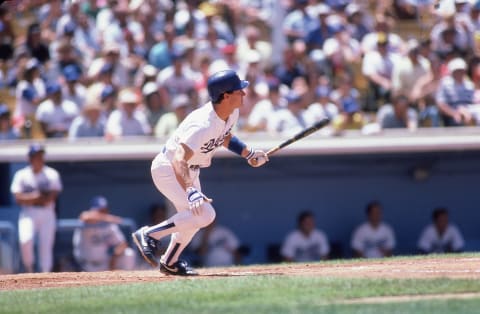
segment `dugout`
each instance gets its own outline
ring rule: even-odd
[[[286,148],[273,157],[268,166],[255,169],[248,166],[244,160],[225,150],[218,151],[211,168],[201,170],[203,191],[214,200],[218,222],[232,229],[251,250],[246,263],[267,263],[269,250],[282,242],[286,234],[295,227],[297,213],[304,209],[311,209],[315,214],[318,227],[324,230],[335,247],[337,257],[350,257],[350,237],[354,228],[364,220],[364,207],[371,200],[379,200],[384,206],[384,218],[395,230],[397,241],[396,254],[416,254],[416,243],[422,229],[430,220],[431,211],[438,206],[445,206],[450,209],[451,220],[459,226],[465,238],[467,252],[480,250],[480,232],[477,225],[480,220],[478,184],[480,177],[480,128],[443,129],[421,129],[414,133],[402,130],[390,130],[380,135],[362,135],[354,130],[340,137],[327,137],[319,132]],[[163,139],[138,138],[114,142],[91,140],[74,142],[46,140],[47,163],[61,172],[64,188],[58,203],[60,219],[73,219],[87,206],[92,195],[103,194],[109,199],[112,213],[131,218],[137,225],[148,224],[148,212],[150,204],[164,200],[154,187],[150,177],[150,161],[163,145]],[[14,204],[9,193],[9,183],[15,171],[25,165],[27,140],[2,144],[0,151],[0,193],[1,197],[0,220],[16,223],[19,208]],[[273,138],[263,134],[238,135],[251,146],[268,149],[281,142],[283,138]]]

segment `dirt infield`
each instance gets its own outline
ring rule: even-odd
[[[407,258],[393,259],[331,262],[327,263],[303,264],[299,263],[293,264],[261,265],[224,268],[211,268],[199,269],[200,276],[184,278],[186,280],[199,280],[210,278],[261,275],[315,276],[330,277],[359,278],[453,278],[480,279],[480,257],[464,257],[446,256],[444,257]],[[0,290],[30,289],[39,288],[70,287],[155,282],[162,282],[179,279],[179,277],[166,276],[155,270],[149,271],[121,271],[90,273],[84,272],[78,273],[50,273],[32,274],[0,275]]]

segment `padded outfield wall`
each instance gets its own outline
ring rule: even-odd
[[[379,200],[384,206],[384,219],[394,227],[397,238],[396,254],[412,254],[416,252],[416,242],[424,225],[429,223],[432,209],[437,206],[447,206],[451,212],[451,219],[460,227],[465,237],[468,251],[480,250],[480,191],[480,132],[476,129],[460,129],[447,134],[443,131],[423,131],[416,134],[392,132],[382,136],[358,136],[354,132],[347,137],[327,138],[317,135],[292,145],[272,158],[268,166],[255,169],[248,166],[245,161],[226,151],[218,152],[211,168],[203,169],[201,173],[203,191],[214,200],[218,221],[232,229],[251,250],[247,263],[267,262],[267,246],[282,243],[287,232],[296,226],[296,215],[305,208],[315,212],[318,227],[325,230],[337,253],[348,258],[351,254],[349,242],[352,230],[365,219],[364,206],[371,200]],[[92,195],[103,194],[109,199],[113,213],[133,218],[138,225],[148,222],[148,208],[151,203],[163,201],[163,197],[156,192],[150,177],[150,160],[163,144],[161,140],[137,140],[118,143],[90,142],[72,143],[47,141],[47,158],[50,165],[60,171],[65,186],[58,205],[60,218],[76,218],[79,212],[87,206]],[[8,192],[8,184],[15,170],[25,165],[26,142],[17,142],[0,148],[1,173],[0,186],[1,206],[0,219],[15,222],[18,209]],[[254,146],[269,149],[282,139],[256,136],[243,137]]]

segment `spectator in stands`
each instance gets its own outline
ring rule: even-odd
[[[174,97],[171,107],[172,107],[172,111],[164,114],[158,121],[154,129],[154,133],[156,137],[161,138],[167,137],[173,133],[181,122],[182,122],[191,110],[191,106],[190,101],[187,95],[183,94],[179,94]]]
[[[268,120],[267,125],[272,126],[272,130],[278,133],[286,135],[293,135],[306,128],[306,122],[304,116],[305,113],[304,108],[305,106],[303,97],[297,91],[290,90],[285,97],[287,102],[287,106],[275,112],[275,114],[269,117],[269,122]]]
[[[404,95],[397,95],[392,100],[392,104],[386,104],[382,106],[379,110],[377,114],[377,121],[382,129],[397,128],[405,128],[411,131],[416,131],[418,124],[418,116],[415,110],[409,106],[409,99]]]
[[[76,66],[72,65],[67,65],[63,70],[63,75],[65,82],[62,87],[62,94],[65,99],[71,101],[76,104],[79,110],[81,110],[83,106],[85,101],[86,89],[84,85],[80,83],[81,72]]]
[[[36,118],[40,123],[42,130],[46,137],[53,138],[66,137],[67,134],[72,122],[79,114],[79,110],[76,104],[68,100],[63,98],[60,84],[54,82],[47,85],[47,99],[41,103],[40,103],[36,112]]]
[[[361,110],[359,101],[360,95],[357,89],[353,87],[352,79],[347,73],[338,78],[338,86],[330,95],[330,99],[336,104],[339,109],[339,114],[334,118],[333,125],[337,133],[349,129],[362,129],[366,122],[365,116]]]
[[[407,55],[399,58],[398,62],[394,64],[392,76],[392,87],[393,95],[398,95],[402,94],[407,96],[409,99],[413,99],[412,94],[415,86],[422,77],[427,75],[431,75],[430,61],[419,54],[419,43],[415,38],[407,42]]]
[[[2,103],[0,103],[0,141],[20,139],[20,134],[17,129],[14,128],[12,124],[10,111],[7,105]]]
[[[443,10],[440,17],[441,19],[432,29],[430,33],[430,37],[432,41],[432,48],[441,59],[445,58],[446,54],[453,50],[458,54],[465,56],[469,49],[471,36],[468,32],[469,32],[467,25],[458,19],[455,9],[451,10]]]
[[[256,103],[253,108],[248,117],[247,122],[245,129],[247,131],[274,131],[274,127],[273,125],[269,127],[268,123],[271,116],[275,116],[276,112],[286,107],[285,98],[280,96],[280,84],[277,79],[268,81],[268,97]]]
[[[226,227],[221,225],[220,226],[216,220],[205,228],[201,229],[193,238],[191,244],[192,249],[199,255],[201,265],[208,267],[219,267],[236,265],[241,264],[242,258],[242,252],[240,242],[238,238],[233,231]]]
[[[28,26],[26,40],[24,45],[25,45],[31,57],[35,58],[37,60],[42,64],[43,64],[50,60],[50,54],[48,44],[42,39],[41,34],[41,29],[39,23],[33,23]]]
[[[305,118],[307,121],[307,125],[312,125],[316,122],[324,118],[328,118],[332,120],[336,118],[339,113],[338,107],[335,103],[331,101],[330,96],[330,88],[326,86],[318,86],[315,95],[316,95],[315,102],[309,105],[306,111]]]
[[[10,14],[6,6],[0,6],[0,60],[5,61],[9,60],[13,57],[14,53],[14,47],[16,36],[14,30],[13,25]]]
[[[333,37],[335,32],[335,27],[327,22],[328,18],[332,12],[332,11],[328,5],[324,3],[320,3],[315,7],[318,23],[312,28],[307,30],[308,32],[305,41],[306,42],[308,51],[317,50],[322,50],[325,41],[329,38]]]
[[[270,43],[264,40],[262,40],[261,35],[259,28],[253,25],[246,25],[242,33],[237,37],[236,41],[237,45],[236,54],[236,59],[242,64],[246,63],[245,57],[248,56],[248,53],[243,53],[249,50],[254,50],[258,52],[260,57],[259,62],[261,66],[265,66],[270,59],[272,54],[272,47]]]
[[[367,221],[356,228],[352,236],[351,245],[355,257],[374,258],[386,257],[391,256],[396,245],[394,231],[390,226],[382,221],[382,207],[380,203],[376,201],[371,201],[366,208]]]
[[[99,86],[100,92],[100,99],[102,106],[104,112],[106,117],[110,116],[110,115],[116,108],[118,92],[115,86],[108,84],[107,85]],[[90,87],[91,88],[94,86]]]
[[[348,23],[347,27],[352,37],[361,43],[365,35],[369,34],[372,31],[367,21],[367,17],[361,6],[355,3],[350,3],[345,9],[345,13],[347,17],[347,21]]]
[[[130,73],[126,64],[125,65],[126,60],[121,57],[120,47],[117,43],[113,42],[106,42],[103,46],[102,53],[100,57],[93,60],[91,65],[87,73],[87,77],[91,82],[95,82],[101,70],[105,64],[109,64],[113,67],[112,71],[112,84],[120,88],[127,87],[133,83],[134,73]]]
[[[73,248],[74,256],[82,271],[132,270],[135,266],[135,252],[129,247],[124,235],[119,227],[122,221],[121,217],[110,214],[108,200],[103,196],[97,196],[92,199],[91,204],[89,209],[81,212],[79,218],[84,224],[82,227],[75,229],[73,237]]]
[[[14,115],[14,119],[26,119],[35,115],[38,105],[44,100],[46,95],[45,84],[40,75],[39,64],[36,59],[30,59],[25,65],[21,81],[16,85],[16,105]]]
[[[464,240],[462,235],[457,226],[449,222],[449,217],[448,210],[443,207],[435,208],[432,214],[432,223],[424,228],[418,241],[418,247],[421,252],[426,254],[433,253],[446,253],[461,252],[464,247]]]
[[[307,71],[297,58],[293,47],[288,47],[283,51],[283,55],[282,64],[278,65],[275,71],[276,76],[277,76],[281,83],[291,88],[293,83],[294,79],[298,77],[307,75]]]
[[[379,33],[377,36],[377,49],[368,51],[364,57],[362,67],[362,73],[367,77],[369,84],[369,88],[367,101],[365,110],[370,111],[376,111],[380,106],[379,102],[389,102],[390,100],[392,89],[392,76],[394,65],[398,59],[398,55],[389,51],[389,43],[387,34],[383,33]]]
[[[405,50],[404,43],[401,37],[397,34],[392,32],[392,29],[394,29],[394,19],[391,17],[383,15],[376,17],[376,22],[374,31],[367,34],[363,37],[361,44],[362,50],[365,55],[370,52],[376,50],[380,49],[385,48],[391,53],[399,54],[403,54]],[[378,45],[379,41],[388,43],[387,47],[382,47]]]
[[[294,6],[295,4],[294,10],[287,14],[283,23],[283,32],[286,37],[287,41],[291,43],[296,40],[300,40],[304,41],[307,37],[308,31],[316,26],[318,22],[315,17],[314,17],[306,10],[309,5],[309,0],[294,0]]]
[[[475,124],[471,111],[473,102],[474,90],[474,84],[465,77],[467,68],[466,62],[460,58],[455,58],[448,63],[448,67],[449,75],[442,79],[436,93],[436,102],[442,117],[445,126],[462,126]]]
[[[45,149],[42,145],[35,143],[30,145],[28,153],[29,165],[19,170],[15,173],[12,181],[10,190],[14,197],[16,202],[21,208],[18,225],[18,231],[21,256],[25,272],[34,272],[35,259],[34,248],[35,239],[38,237],[38,259],[40,272],[47,272],[51,271],[53,263],[53,250],[56,226],[56,213],[55,209],[57,198],[62,189],[61,177],[56,170],[46,165],[44,157]]]
[[[68,136],[70,139],[74,139],[86,137],[103,137],[105,132],[106,120],[99,98],[91,96],[87,100],[84,106],[81,110],[82,114],[76,117],[73,121],[68,132]]]
[[[281,248],[281,254],[285,262],[304,262],[324,260],[328,258],[330,251],[330,246],[326,234],[322,231],[316,228],[315,219],[314,214],[310,211],[303,211],[298,215],[297,222],[297,229],[288,234]]]
[[[106,123],[105,135],[110,139],[132,136],[142,136],[151,134],[151,128],[143,111],[139,109],[140,99],[139,95],[133,89],[124,89],[120,91],[118,98],[118,109],[115,110],[110,114]]]
[[[162,116],[167,113],[166,107],[161,97],[157,83],[153,81],[148,82],[143,86],[142,91],[144,102],[144,111],[150,126],[153,130]]]

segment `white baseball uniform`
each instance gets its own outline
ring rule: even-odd
[[[102,222],[97,223],[88,223],[74,231],[73,240],[74,256],[81,266],[84,271],[105,271],[110,269],[110,263],[113,253],[114,248],[124,242],[126,242],[125,238],[118,225],[112,223]],[[126,248],[122,255],[118,257],[117,263],[115,269],[132,270],[135,264],[135,256],[134,251],[130,248]]]
[[[32,269],[34,262],[34,237],[38,234],[39,256],[40,270],[43,272],[50,272],[53,264],[53,250],[56,227],[56,222],[55,203],[52,202],[44,206],[23,206],[19,216],[19,238],[22,260],[27,269]],[[60,192],[62,189],[61,179],[59,173],[54,169],[45,165],[39,173],[35,174],[30,166],[21,169],[16,172],[13,178],[11,186],[11,193],[25,193],[37,191],[41,192],[54,191]]]
[[[180,254],[188,244],[199,229],[208,225],[215,219],[215,209],[207,202],[203,203],[200,215],[196,216],[189,210],[189,204],[187,198],[187,192],[182,188],[175,175],[171,162],[176,151],[180,144],[188,146],[193,152],[192,158],[188,161],[190,176],[193,180],[193,187],[201,191],[199,178],[200,168],[208,167],[217,148],[223,144],[238,119],[239,113],[237,108],[230,116],[227,121],[220,119],[214,109],[213,104],[210,102],[190,113],[181,123],[177,129],[167,141],[163,151],[156,156],[152,163],[151,171],[153,180],[158,190],[173,203],[178,213],[164,222],[146,229],[145,234],[157,239],[172,234],[170,244],[161,260],[168,265],[177,261]]]
[[[395,238],[393,230],[390,226],[384,223],[380,223],[380,224],[377,228],[373,228],[370,223],[366,222],[356,229],[353,235],[351,243],[352,248],[358,251],[363,253],[364,257],[371,258],[378,258],[383,256],[381,249],[393,250],[395,246]]]
[[[325,233],[319,230],[314,230],[307,236],[299,230],[295,230],[288,234],[282,246],[281,251],[282,256],[290,258],[296,262],[319,261],[323,257],[328,255],[330,251],[330,247]]]
[[[438,234],[437,230],[433,224],[429,224],[431,225],[426,226],[422,233],[418,242],[418,248],[425,252],[432,253],[445,253],[451,251],[459,251],[463,249],[464,245],[464,240],[459,230],[455,225],[449,224],[445,232],[441,235]]]
[[[234,253],[239,247],[240,243],[236,235],[230,230],[225,227],[217,225],[213,227],[208,237],[207,243],[208,247],[206,255],[202,257],[202,265],[209,267],[230,266],[235,264]],[[193,239],[191,245],[195,249],[200,247],[203,235],[202,229]]]

